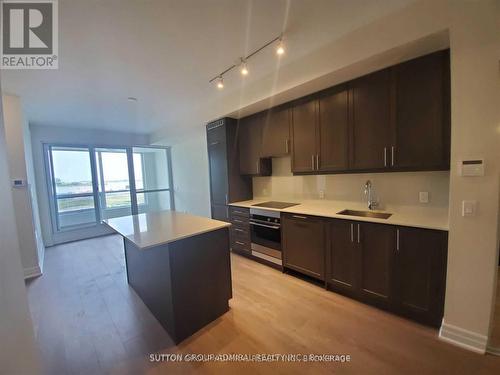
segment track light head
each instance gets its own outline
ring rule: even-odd
[[[224,87],[223,79],[222,76],[220,76],[217,83],[217,88],[219,89],[223,89]]]
[[[249,71],[248,70],[247,64],[245,60],[241,59],[241,67],[240,71],[243,76],[244,76],[248,75]]]
[[[278,44],[276,50],[277,55],[283,55],[285,52],[284,46],[282,38],[281,37],[278,41]]]

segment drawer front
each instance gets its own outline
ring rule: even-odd
[[[242,228],[234,227],[235,226],[231,227],[231,238],[233,239],[237,239],[240,241],[248,242],[250,245],[250,233],[249,231]]]
[[[231,217],[238,216],[242,217],[249,218],[250,214],[250,212],[248,208],[234,207],[231,206],[230,209],[230,213]]]
[[[231,239],[231,248],[238,251],[242,251],[251,252],[251,247],[250,240],[247,238],[239,236],[232,236]]]
[[[249,219],[245,217],[232,214],[230,218],[230,222],[235,226],[246,228],[250,227],[249,226]]]

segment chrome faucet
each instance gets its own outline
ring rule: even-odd
[[[372,184],[370,180],[367,180],[364,186],[364,193],[367,197],[367,199],[368,209],[371,210],[375,209],[378,205],[378,202],[373,198],[372,189]]]

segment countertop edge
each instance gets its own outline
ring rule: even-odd
[[[171,239],[161,242],[150,245],[145,246],[141,246],[133,240],[133,235],[125,235],[120,232],[105,221],[102,222],[118,234],[129,241],[141,251],[151,249],[155,247],[165,245],[185,239],[191,237],[199,235],[226,228],[228,228],[233,224],[229,223],[222,224],[215,228],[205,229]]]
[[[430,225],[419,223],[405,222],[398,220],[394,220],[388,219],[389,221],[381,219],[361,217],[355,216],[334,214],[312,213],[314,210],[309,209],[301,211],[296,205],[288,208],[280,209],[261,207],[253,207],[256,208],[273,211],[277,211],[289,214],[300,214],[312,216],[336,219],[375,223],[380,224],[399,226],[418,228],[445,231],[449,231],[449,227],[441,225]],[[249,201],[238,202],[230,203],[229,206],[244,208],[252,208],[253,206],[247,203]],[[396,213],[396,215],[401,215],[403,214]]]

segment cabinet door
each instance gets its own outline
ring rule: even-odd
[[[223,221],[228,222],[230,221],[228,207],[229,206],[225,205],[212,204],[211,207],[212,218],[214,219]]]
[[[394,245],[395,231],[394,227],[389,225],[368,223],[357,223],[356,226],[355,240],[359,243],[361,254],[361,258],[359,274],[359,289],[360,297],[367,302],[383,307],[390,307],[393,298],[392,281],[393,260],[395,249]]]
[[[324,224],[321,219],[299,215],[285,215],[282,220],[283,240],[283,250],[284,266],[324,281],[324,275],[325,261],[324,257],[325,253]]]
[[[449,55],[447,51],[436,53],[403,63],[395,67],[396,93],[396,141],[394,153],[394,166],[411,169],[436,169],[449,167],[449,140],[450,133],[449,96],[449,79],[448,75]]]
[[[309,100],[311,101],[302,102],[295,105],[292,110],[292,172],[310,172],[316,170],[317,140],[317,100]]]
[[[287,155],[290,151],[289,149],[290,145],[290,111],[288,107],[280,107],[282,108],[272,109],[268,111],[266,116],[263,130],[262,147],[262,157],[271,157]]]
[[[207,131],[207,144],[209,161],[210,177],[210,185],[211,203],[217,205],[224,205],[227,203],[228,187],[228,178],[227,155],[226,147],[225,126],[220,126]]]
[[[352,145],[351,156],[352,160],[351,169],[365,170],[374,169],[382,169],[389,166],[390,148],[393,144],[392,137],[393,126],[391,125],[390,104],[391,100],[390,77],[390,71],[386,69],[360,78],[355,80],[351,83],[352,111]]]
[[[327,256],[327,280],[331,289],[346,293],[353,296],[356,294],[357,282],[357,277],[359,266],[359,249],[358,249],[355,235],[356,223],[345,220],[335,220],[330,223],[329,228],[330,247]]]
[[[348,91],[345,85],[332,90],[324,95],[319,100],[319,170],[324,171],[346,170],[348,168],[349,130]]]
[[[436,326],[440,325],[443,314],[446,273],[447,232],[405,227],[397,228],[396,247],[395,278],[394,283],[397,293],[397,304],[400,312],[414,319]]]
[[[241,119],[239,129],[240,134],[239,135],[240,161],[240,173],[244,175],[258,175],[260,171],[261,144],[262,140],[262,130],[264,119],[264,115],[260,114]]]

